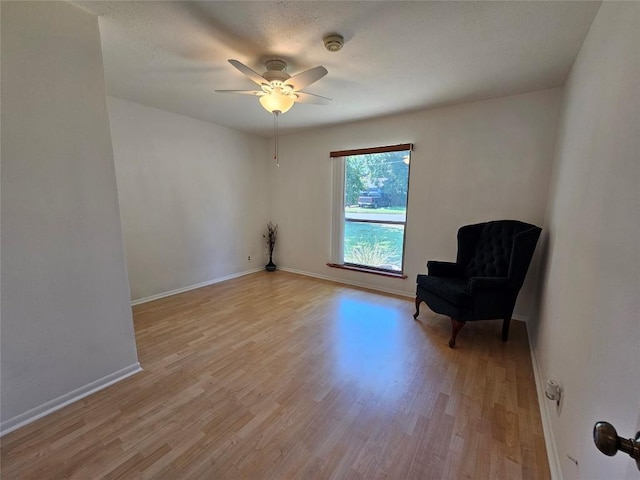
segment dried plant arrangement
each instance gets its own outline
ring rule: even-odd
[[[271,222],[267,223],[267,233],[262,236],[266,239],[267,246],[269,251],[269,263],[265,267],[267,271],[275,271],[277,267],[272,261],[273,253],[275,246],[277,238],[278,230],[278,225]]]

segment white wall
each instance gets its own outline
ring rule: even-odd
[[[429,259],[456,260],[456,232],[461,225],[496,219],[517,219],[542,226],[545,212],[561,94],[560,88],[366,121],[282,137],[280,144],[280,168],[271,170],[273,181],[273,219],[280,225],[280,241],[276,248],[275,261],[285,267],[318,275],[411,295],[415,294],[415,277],[426,270],[425,262]],[[330,268],[325,265],[330,260],[332,169],[329,151],[413,142],[411,161],[408,218],[406,230],[405,280]],[[537,261],[534,261],[516,307],[515,315],[529,316]]]
[[[638,479],[635,463],[624,454],[609,459],[596,450],[591,437],[594,423],[599,420],[609,421],[617,427],[619,434],[631,438],[640,427],[640,206],[640,3],[603,2],[575,62],[568,80],[562,109],[554,176],[546,230],[549,236],[545,257],[538,323],[531,321],[534,350],[542,378],[559,380],[564,389],[564,400],[559,410],[550,401],[543,404],[543,413],[550,422],[558,453],[551,463],[564,479]],[[566,458],[568,454],[578,459],[578,466]]]
[[[106,102],[103,70],[97,19],[70,4],[57,2],[3,2],[1,31],[2,171],[2,241],[1,264],[2,269],[1,410],[2,430],[8,430],[68,401],[138,369],[118,206],[116,184]]]
[[[266,227],[269,198],[268,179],[266,167],[270,158],[267,139],[202,121],[110,97],[108,102],[126,253],[132,300],[140,299],[235,275],[242,272],[262,267],[265,263],[262,233]]]

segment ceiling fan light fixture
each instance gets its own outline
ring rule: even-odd
[[[295,96],[283,94],[280,89],[274,89],[270,94],[266,94],[259,97],[259,102],[268,112],[272,113],[276,112],[284,113],[291,109],[295,101]]]

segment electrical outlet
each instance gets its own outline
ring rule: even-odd
[[[251,259],[251,257],[250,254],[247,258],[247,262],[248,260],[250,263]]]

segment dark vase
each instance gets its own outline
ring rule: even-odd
[[[272,254],[270,254],[270,256],[269,263],[265,266],[266,270],[270,272],[275,271],[277,267],[276,264],[273,263],[272,258]]]

